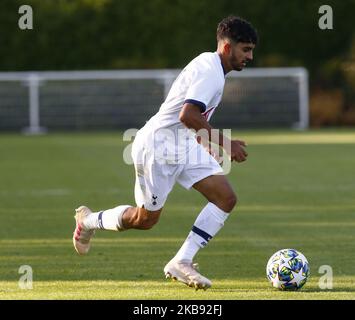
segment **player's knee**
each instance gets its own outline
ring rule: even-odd
[[[233,210],[237,203],[237,197],[235,193],[230,193],[224,196],[226,197],[223,200],[223,207],[224,211],[228,212],[229,213]]]
[[[141,229],[145,230],[149,230],[150,229],[158,222],[159,218],[160,217],[154,216],[143,216],[145,217],[141,217],[139,222]]]
[[[139,229],[146,230],[151,229],[159,220],[161,210],[152,212],[144,209],[139,213],[137,224],[139,225]]]

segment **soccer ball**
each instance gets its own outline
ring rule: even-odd
[[[282,249],[273,254],[270,258],[267,264],[266,269],[267,278],[271,282],[272,286],[281,290],[297,290],[303,287],[310,275],[310,271],[309,264],[305,256],[300,252],[294,249]]]

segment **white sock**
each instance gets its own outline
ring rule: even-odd
[[[112,209],[104,210],[106,211],[95,212],[89,215],[83,222],[84,227],[88,229],[102,229],[107,230],[120,231],[124,230],[122,222],[122,218],[123,214],[127,208],[132,207],[128,205],[122,205],[116,207]]]
[[[197,252],[202,248],[206,246],[210,239],[212,239],[223,226],[225,221],[229,215],[229,214],[225,212],[212,203],[210,201],[203,209],[197,218],[194,224],[190,233],[180,249],[177,253],[174,258],[179,261],[184,260],[192,261]]]

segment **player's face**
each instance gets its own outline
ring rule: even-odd
[[[235,44],[230,43],[229,63],[233,70],[240,71],[247,65],[247,63],[253,60],[253,50],[256,46],[252,43],[247,43],[239,42]]]

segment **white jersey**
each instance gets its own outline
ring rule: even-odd
[[[209,120],[213,112],[220,102],[222,97],[225,81],[225,76],[219,55],[215,52],[207,52],[201,54],[191,61],[182,71],[174,82],[165,101],[161,106],[157,114],[146,123],[145,127],[152,129],[167,128],[175,126],[182,128],[187,128],[179,121],[179,114],[185,102],[189,102],[198,105],[201,109],[201,113],[205,116],[206,120]]]
[[[196,141],[195,133],[187,128],[178,118],[184,104],[190,102],[200,107],[201,112],[208,121],[221,100],[225,81],[224,72],[219,55],[215,53],[203,53],[190,62],[182,71],[174,82],[165,101],[161,106],[157,114],[153,116],[137,134],[132,146],[132,157],[135,167],[136,174],[135,195],[137,206],[153,211],[163,207],[168,196],[176,182],[189,190],[195,183],[211,175],[223,174],[223,170],[216,160]]]
[[[200,107],[202,114],[208,122],[219,103],[222,97],[225,81],[225,76],[221,60],[217,52],[205,52],[193,59],[181,72],[174,82],[165,100],[162,104],[157,114],[152,117],[138,133],[145,136],[147,140],[153,141],[161,140],[159,141],[167,140],[167,136],[175,136],[175,153],[180,153],[186,151],[186,147],[176,140],[178,135],[193,138],[195,137],[194,133],[190,130],[180,121],[179,116],[184,103],[192,103]]]

